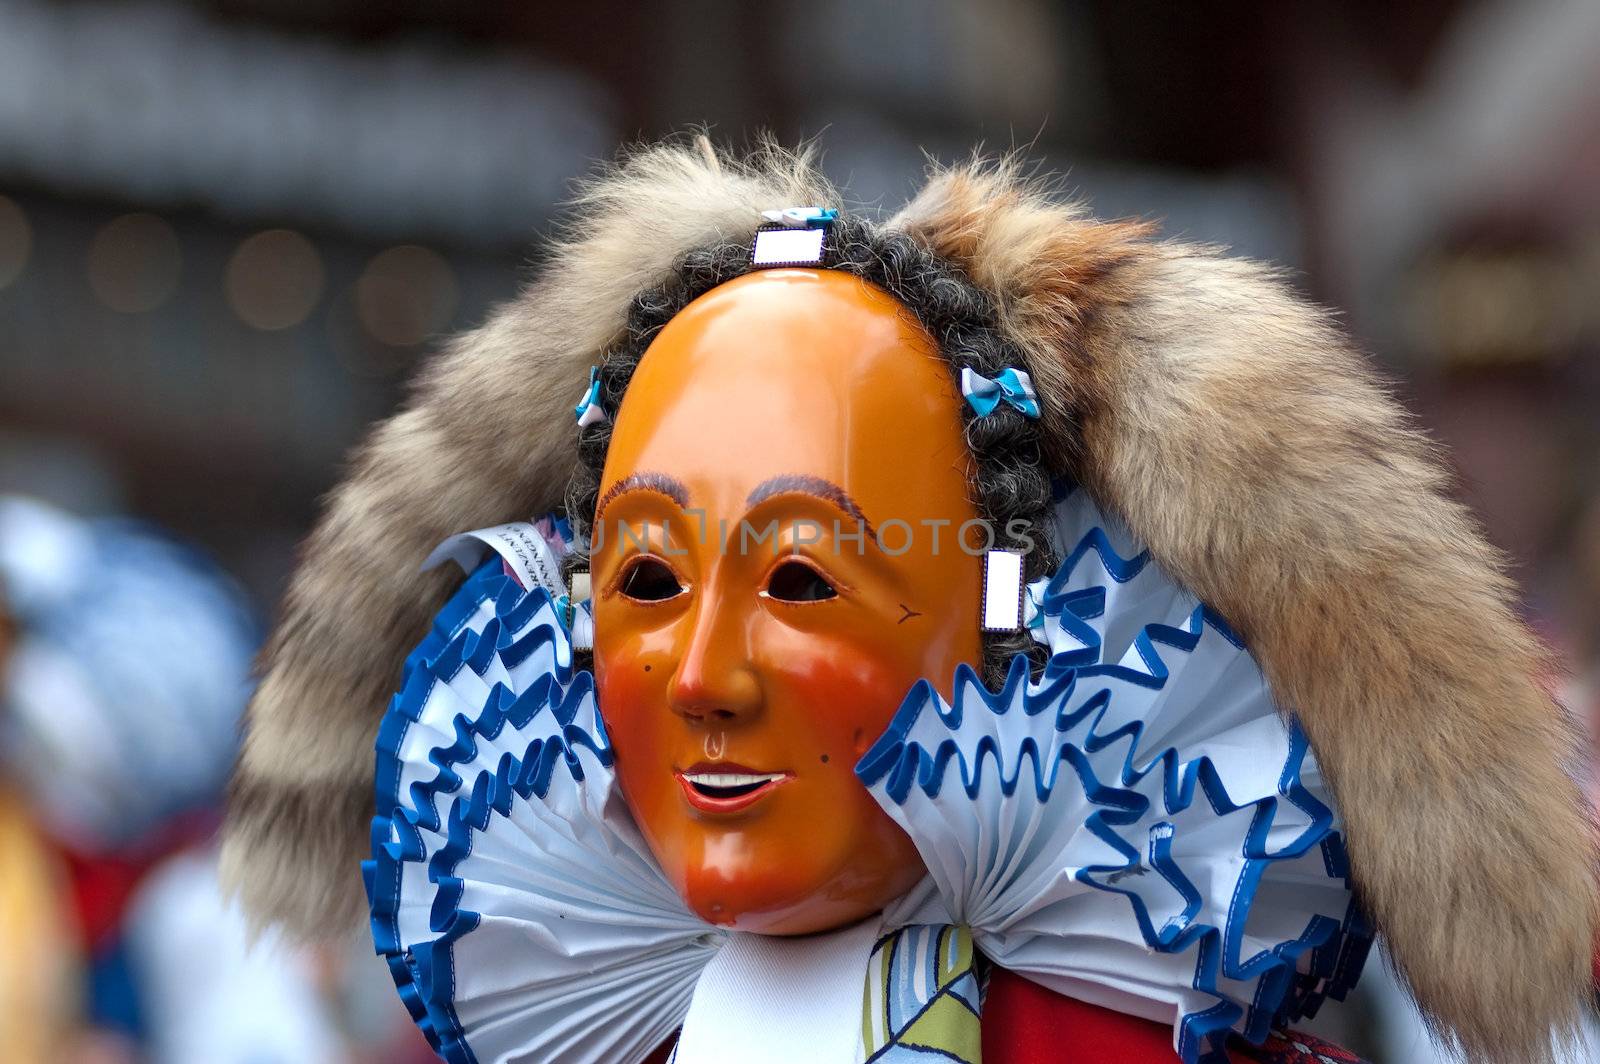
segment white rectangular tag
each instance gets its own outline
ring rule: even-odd
[[[423,563],[422,570],[428,571],[447,561],[454,561],[469,575],[491,550],[504,560],[525,590],[541,587],[555,600],[566,592],[555,551],[532,523],[514,522],[451,536],[438,545]]]
[[[756,266],[791,265],[807,265],[820,263],[823,257],[823,244],[826,231],[821,228],[770,229],[758,231],[755,238],[751,263]]]
[[[1022,627],[1022,554],[1013,551],[990,550],[985,555],[982,631],[1014,631]]]

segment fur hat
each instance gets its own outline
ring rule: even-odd
[[[1545,1059],[1550,1033],[1572,1026],[1588,993],[1597,911],[1595,835],[1571,771],[1576,747],[1570,726],[1540,681],[1542,648],[1515,616],[1501,561],[1456,501],[1433,449],[1324,314],[1295,296],[1274,270],[1190,245],[1153,240],[1143,225],[1097,222],[1021,177],[1012,165],[975,163],[933,172],[921,192],[886,224],[922,242],[992,295],[1041,395],[1048,458],[1127,524],[1171,575],[1220,612],[1246,638],[1281,704],[1297,712],[1338,798],[1358,891],[1423,1011],[1445,1035],[1485,1060]],[[360,926],[360,868],[373,809],[374,730],[411,650],[452,583],[445,572],[418,575],[419,563],[446,535],[558,508],[577,457],[567,392],[548,381],[575,382],[623,330],[630,298],[665,277],[688,250],[721,241],[748,242],[765,208],[839,201],[803,153],[764,147],[744,159],[718,154],[703,139],[640,150],[584,187],[572,223],[537,280],[481,327],[457,339],[421,373],[408,406],[371,432],[307,543],[269,649],[232,788],[223,873],[257,918],[312,938]]]

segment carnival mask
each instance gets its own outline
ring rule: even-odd
[[[946,694],[957,663],[979,661],[980,560],[959,541],[961,527],[977,516],[969,495],[972,460],[963,438],[959,392],[929,333],[883,290],[841,272],[791,269],[752,274],[715,288],[668,322],[639,362],[615,422],[593,532],[595,673],[623,792],[661,866],[691,908],[708,921],[744,930],[792,934],[835,928],[877,911],[925,873],[915,848],[856,779],[853,768],[919,678],[933,678]]]

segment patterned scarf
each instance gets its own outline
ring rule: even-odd
[[[862,1040],[868,1064],[899,1064],[935,1060],[979,1064],[981,1059],[980,1022],[981,996],[972,938],[967,928],[947,925],[913,925],[891,932],[877,942],[869,959],[863,1003]]]

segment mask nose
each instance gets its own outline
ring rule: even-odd
[[[729,603],[706,596],[698,605],[686,646],[675,671],[668,693],[669,709],[694,725],[727,725],[754,718],[762,708],[763,698],[759,679],[750,659],[750,616]]]

